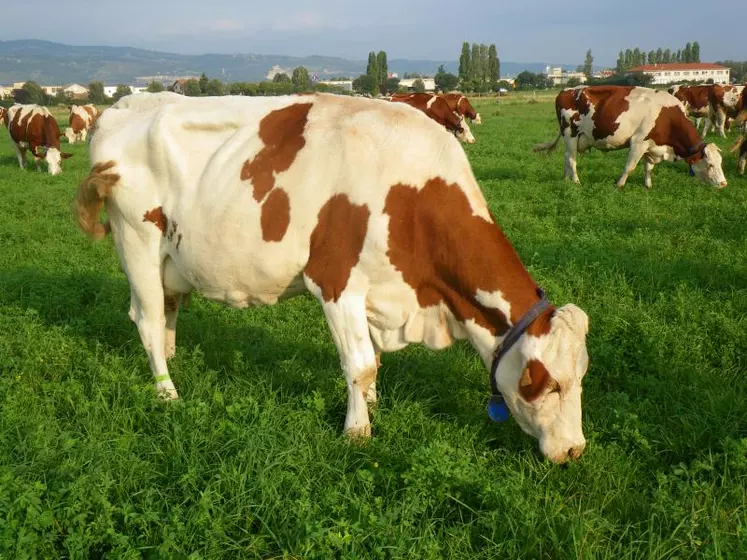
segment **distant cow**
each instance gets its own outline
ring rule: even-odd
[[[391,98],[391,102],[405,103],[421,111],[453,133],[462,141],[466,143],[474,143],[475,139],[464,117],[451,110],[446,100],[441,97],[434,94],[426,93],[409,93],[407,94],[394,94]]]
[[[159,392],[166,398],[178,398],[166,361],[175,350],[175,331],[180,298],[193,290],[238,308],[273,304],[308,291],[318,300],[336,345],[349,392],[344,431],[355,438],[372,435],[366,402],[375,402],[378,355],[418,342],[436,350],[466,337],[491,373],[494,397],[501,394],[521,429],[539,440],[542,454],[559,463],[579,456],[586,445],[582,429],[581,384],[589,363],[586,347],[588,316],[572,303],[559,308],[549,304],[491,214],[463,148],[444,128],[402,104],[327,94],[271,97],[190,97],[164,92],[126,96],[101,115],[90,145],[92,170],[80,185],[76,199],[78,224],[90,236],[101,237],[110,231],[131,291],[130,318],[136,323]],[[101,205],[105,203],[109,224],[98,223]]]
[[[79,141],[84,143],[88,133],[93,127],[100,113],[97,107],[92,104],[88,104],[80,106],[71,105],[69,116],[69,127],[65,130],[65,135],[71,144]]]
[[[7,127],[8,125],[7,109],[4,107],[0,106],[0,123],[1,123]]]
[[[710,98],[711,85],[675,85],[668,88],[668,92],[673,95],[682,102],[689,115],[693,117],[695,121],[695,128],[699,131],[701,136],[705,137],[708,131],[715,127],[712,117]]]
[[[60,151],[60,130],[56,121],[47,108],[36,105],[29,105],[15,104],[8,109],[7,118],[9,135],[14,144],[20,167],[25,168],[26,164],[25,153],[28,148],[31,152],[36,163],[37,171],[41,169],[40,164],[42,160],[46,161],[49,174],[56,175],[61,172],[61,160],[73,155]]]
[[[480,116],[474,109],[466,96],[458,93],[448,93],[440,95],[447,101],[451,110],[471,120],[475,124],[482,124]]]
[[[711,119],[714,123],[715,128],[718,134],[724,137],[726,136],[726,128],[727,119],[734,119],[745,108],[744,93],[745,87],[742,85],[728,85],[714,84],[709,91],[709,100]]]
[[[605,151],[629,147],[630,151],[624,171],[617,182],[617,187],[623,187],[641,158],[645,158],[645,187],[652,188],[651,175],[654,165],[663,160],[685,159],[701,180],[722,187],[727,185],[721,166],[722,160],[718,146],[702,141],[680,102],[669,93],[641,87],[627,86],[582,86],[561,91],[556,98],[556,113],[560,129],[556,141],[535,145],[535,151],[548,151],[553,150],[562,136],[566,142],[564,177],[570,176],[574,182],[580,183],[576,168],[576,153],[585,151],[592,147]]]

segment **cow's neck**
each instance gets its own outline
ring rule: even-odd
[[[676,155],[681,158],[686,159],[696,155],[698,146],[703,145],[703,140],[698,133],[695,127],[688,118],[682,115],[682,120],[672,125],[672,132],[671,145]]]

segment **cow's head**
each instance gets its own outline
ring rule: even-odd
[[[701,180],[705,182],[716,186],[722,188],[727,186],[727,181],[724,175],[722,167],[722,157],[719,149],[714,143],[710,143],[703,146],[701,150],[686,160],[692,167],[694,174]]]
[[[70,144],[71,144],[75,143],[76,139],[76,135],[72,128],[68,127],[65,131],[64,135],[67,139]]]
[[[471,144],[476,141],[468,125],[464,116],[456,114],[459,119],[459,124],[460,128],[455,131],[457,138],[463,142]]]
[[[588,318],[585,312],[573,304],[568,304],[554,311],[549,321],[549,329],[545,334],[533,335],[527,331],[501,359],[496,370],[497,384],[509,409],[519,425],[527,433],[539,439],[541,453],[551,461],[561,463],[580,456],[586,444],[582,429],[582,410],[581,403],[582,381],[589,363],[586,347],[586,335],[588,331]]]
[[[473,123],[477,125],[481,125],[482,123],[481,117],[480,113],[476,113]]]
[[[63,152],[56,148],[48,148],[44,156],[44,160],[47,162],[48,168],[48,172],[52,175],[58,175],[62,172],[61,163],[62,159],[66,159],[72,156],[72,154]]]

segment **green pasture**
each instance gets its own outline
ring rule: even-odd
[[[88,171],[87,146],[75,144],[60,176],[19,169],[5,130],[0,130],[0,559],[397,558],[407,559],[746,558],[747,549],[747,177],[736,176],[736,158],[724,149],[724,169],[730,186],[720,191],[689,176],[684,162],[657,165],[651,192],[643,189],[643,168],[637,169],[622,192],[613,188],[628,152],[583,154],[579,159],[580,186],[562,182],[562,148],[549,156],[533,154],[530,147],[557,134],[552,98],[519,94],[475,102],[485,124],[472,127],[478,143],[465,147],[493,213],[536,280],[555,304],[576,303],[588,313],[590,368],[584,384],[584,430],[588,443],[583,458],[565,467],[542,460],[536,442],[512,421],[493,425],[486,416],[489,380],[474,350],[463,342],[438,353],[417,346],[384,356],[371,442],[353,446],[342,436],[347,394],[336,351],[317,301],[307,295],[266,308],[235,310],[193,296],[191,307],[180,314],[171,375],[182,397],[177,403],[159,403],[136,328],[128,319],[129,291],[110,238],[94,244],[75,228],[69,207],[77,185]],[[733,144],[735,134],[716,141],[723,149]]]

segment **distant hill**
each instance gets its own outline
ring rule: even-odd
[[[129,47],[74,46],[40,40],[0,41],[0,85],[31,79],[43,84],[78,82],[84,84],[97,80],[107,83],[129,83],[142,76],[198,76],[202,73],[227,81],[261,81],[274,65],[289,70],[302,65],[321,79],[338,76],[356,76],[366,71],[366,61],[322,56],[295,57],[278,55],[250,54],[218,54],[186,55],[153,51]],[[415,72],[433,75],[441,63],[450,72],[457,73],[459,64],[455,61],[393,59],[388,62],[390,71],[401,73]],[[501,61],[502,76],[514,76],[523,70],[538,72],[544,70],[546,63],[518,63]]]

